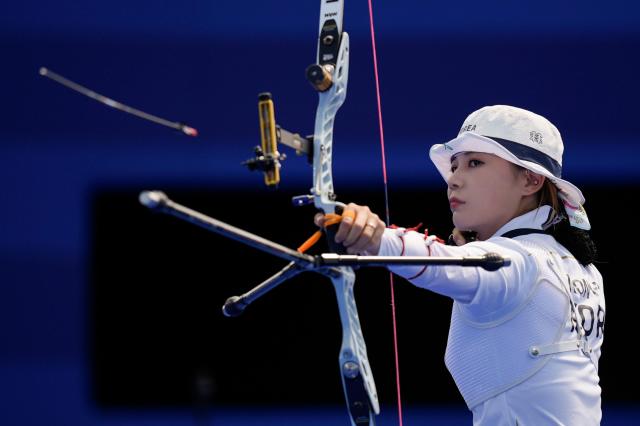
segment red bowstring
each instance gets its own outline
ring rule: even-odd
[[[381,149],[384,189],[385,195],[385,203],[386,225],[390,227],[390,219],[387,178],[386,161],[383,124],[379,80],[378,66],[373,15],[372,0],[368,0],[372,48],[376,90],[380,139],[381,143]],[[396,378],[396,389],[398,406],[399,426],[403,425],[400,380],[397,330],[396,318],[395,297],[393,276],[390,272],[391,307],[392,309],[393,335]]]

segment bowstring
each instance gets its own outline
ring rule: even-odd
[[[368,0],[370,29],[371,37],[376,93],[381,152],[385,202],[385,218],[386,226],[389,227],[391,223],[390,218],[386,161],[386,155],[385,148],[380,89],[377,54],[374,25],[372,0]],[[401,393],[399,365],[398,344],[396,313],[395,296],[393,275],[390,271],[389,275],[390,279],[391,307],[393,328],[393,341],[395,364],[395,373],[399,426],[403,425]]]

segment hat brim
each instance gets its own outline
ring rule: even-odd
[[[462,152],[477,152],[493,154],[508,161],[546,177],[557,186],[560,191],[564,193],[569,200],[580,205],[584,204],[585,199],[580,189],[571,183],[555,176],[548,170],[544,167],[536,163],[525,160],[521,160],[500,144],[490,138],[471,132],[465,132],[450,141],[443,144],[436,144],[432,146],[429,152],[430,158],[446,182],[451,175],[451,157]]]

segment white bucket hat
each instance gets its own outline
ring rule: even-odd
[[[582,205],[585,201],[583,194],[575,185],[561,178],[563,143],[560,133],[556,127],[544,117],[523,109],[504,105],[496,105],[482,108],[470,114],[464,122],[457,137],[447,143],[432,145],[429,156],[446,182],[451,175],[451,157],[461,152],[479,152],[493,154],[524,168],[546,177],[557,186],[572,225],[584,229],[589,229],[590,226]]]

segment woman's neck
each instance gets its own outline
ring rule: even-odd
[[[519,205],[513,214],[508,216],[506,220],[501,221],[501,223],[496,224],[490,227],[485,229],[481,229],[477,230],[477,240],[485,240],[490,238],[501,228],[506,224],[512,220],[538,208],[537,201],[536,197],[524,197]]]

